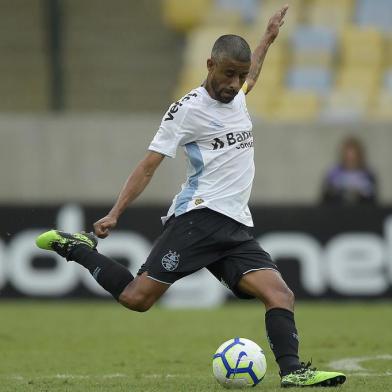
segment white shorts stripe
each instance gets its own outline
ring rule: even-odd
[[[265,267],[266,268],[261,268],[246,270],[248,271],[243,272],[243,276],[244,275],[248,273],[255,271],[264,270],[271,270],[275,271],[279,273],[279,271],[273,268]]]
[[[147,275],[147,277],[155,281],[169,285],[173,284],[171,283],[165,282],[155,278],[149,275]]]

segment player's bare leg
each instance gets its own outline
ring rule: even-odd
[[[342,373],[320,371],[310,368],[310,363],[306,364],[300,363],[298,353],[299,340],[294,318],[294,296],[292,292],[288,287],[281,276],[278,271],[270,270],[259,270],[245,274],[241,279],[238,285],[240,290],[259,299],[264,303],[266,310],[265,321],[268,339],[277,362],[280,368],[281,382],[282,387],[309,386],[336,386],[345,382],[346,377]]]
[[[278,308],[290,310],[292,313],[294,310],[294,295],[278,272],[273,270],[261,270],[255,271],[245,274],[238,284],[238,288],[242,291],[259,299],[264,303],[267,311],[273,308]]]
[[[132,310],[140,312],[144,312],[151,308],[151,307],[166,291],[171,285],[159,282],[148,277],[148,273],[145,272],[137,277],[127,285],[119,297],[119,302],[126,307]]]

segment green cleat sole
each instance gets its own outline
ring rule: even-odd
[[[346,376],[342,373],[338,372],[324,371],[319,370],[310,367],[312,362],[308,362],[306,365],[303,361],[300,368],[282,377],[281,382],[281,388],[300,387],[334,387],[338,386],[342,384],[346,381]]]
[[[346,380],[346,376],[342,374],[340,374],[333,377],[311,384],[304,385],[292,383],[284,383],[284,381],[281,385],[282,388],[296,388],[301,387],[299,388],[308,387],[337,387],[343,384]]]

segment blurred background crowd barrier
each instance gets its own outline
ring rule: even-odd
[[[286,281],[299,299],[383,299],[392,297],[392,208],[362,207],[270,207],[255,206],[252,211],[256,226],[254,236],[274,257]],[[86,227],[90,227],[97,217],[106,213],[105,208],[72,204],[68,205],[45,207],[0,207],[1,220],[0,227],[2,234],[0,238],[0,287],[2,298],[20,297],[49,298],[110,297],[95,281],[85,269],[76,263],[66,263],[60,256],[37,248],[34,242],[37,235],[54,226],[72,232],[79,231]],[[158,217],[164,213],[166,206],[135,207],[128,209],[120,221],[116,230],[106,239],[99,244],[99,251],[120,261],[136,274],[148,255],[154,240],[162,229]],[[194,307],[219,305],[232,297],[229,291],[206,270],[202,270],[177,282],[165,295],[163,303],[167,305]]]
[[[254,48],[263,33],[269,17],[286,2],[290,7],[280,35],[269,51],[257,86],[246,99],[254,123],[256,178],[251,202],[257,227],[257,236],[274,250],[275,242],[267,236],[278,233],[288,244],[284,253],[278,245],[275,255],[286,260],[279,262],[295,291],[305,298],[391,297],[391,231],[388,224],[392,203],[392,26],[392,0],[115,0],[0,0],[0,222],[0,296],[86,296],[89,290],[75,290],[80,278],[53,258],[45,263],[39,250],[33,250],[32,231],[58,225],[65,229],[91,228],[91,223],[109,209],[129,172],[143,156],[169,104],[203,82],[206,75],[206,60],[217,36],[228,33],[241,34]],[[143,196],[127,214],[117,238],[101,244],[116,256],[115,249],[139,249],[137,263],[120,251],[116,253],[134,267],[144,257],[159,229],[159,218],[185,178],[184,158],[179,153],[176,160],[166,159]],[[366,205],[321,205],[323,181],[330,167],[340,162],[339,147],[349,135],[362,142],[368,165],[377,179],[377,198]],[[190,291],[188,304],[203,304],[202,280],[191,279],[185,284],[178,283],[179,290],[187,285]],[[341,276],[357,276],[357,280],[344,291],[342,279],[334,287],[339,260],[344,271]],[[58,292],[28,289],[29,273],[33,274],[33,287],[65,287]],[[311,291],[323,264],[323,289]],[[355,183],[359,178],[346,173],[348,182]],[[214,281],[210,290],[222,290]],[[90,293],[103,294],[92,288]]]

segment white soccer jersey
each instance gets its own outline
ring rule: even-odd
[[[241,89],[232,102],[225,104],[211,98],[203,86],[193,90],[179,101],[173,104],[164,116],[160,127],[148,149],[174,158],[178,146],[182,146],[188,159],[187,180],[182,186],[181,190],[175,197],[166,217],[162,218],[164,223],[172,214],[178,216],[188,211],[198,208],[209,208],[225,215],[248,226],[254,226],[248,206],[254,175],[254,158],[252,124],[246,106],[245,95]]]

